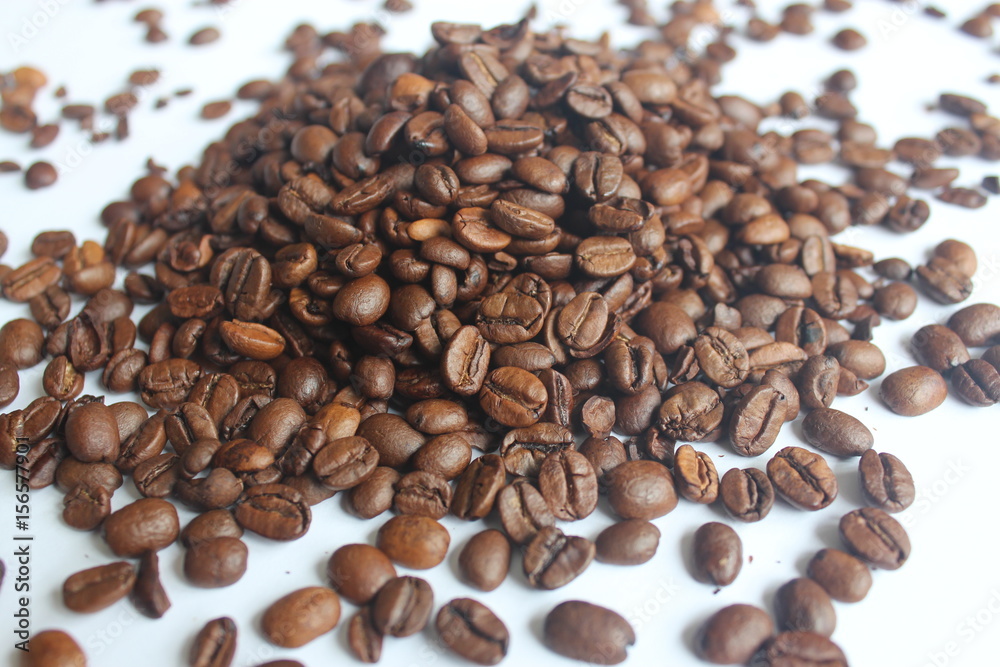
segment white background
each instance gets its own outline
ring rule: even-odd
[[[79,239],[104,237],[96,217],[106,202],[124,197],[149,156],[172,169],[198,159],[203,146],[253,108],[241,102],[225,120],[202,122],[197,115],[203,102],[230,97],[243,80],[280,75],[289,62],[279,45],[298,22],[310,19],[322,30],[343,29],[356,20],[378,18],[388,29],[387,50],[424,49],[429,43],[430,20],[497,22],[518,20],[529,2],[417,1],[417,11],[403,15],[385,15],[379,3],[320,0],[242,1],[223,8],[181,0],[155,3],[166,10],[167,44],[149,45],[131,19],[142,3],[6,0],[0,6],[0,71],[28,63],[45,69],[51,81],[35,105],[43,122],[57,118],[59,105],[51,91],[65,83],[70,101],[101,104],[108,95],[123,90],[130,71],[153,66],[162,70],[161,81],[146,92],[131,119],[132,138],[91,147],[73,124],[65,123],[58,142],[41,151],[29,151],[26,137],[0,134],[0,156],[28,164],[41,157],[63,166],[59,184],[44,191],[27,192],[19,175],[0,176],[0,226],[12,241],[4,261],[15,266],[27,259],[31,236],[43,229],[71,228]],[[994,666],[1000,653],[1000,572],[997,567],[998,408],[973,409],[952,398],[929,416],[907,419],[891,414],[872,393],[835,402],[874,431],[877,449],[901,456],[918,484],[918,502],[900,517],[912,537],[913,557],[899,572],[875,572],[873,590],[862,604],[837,605],[838,625],[835,636],[855,666]],[[542,648],[538,635],[545,613],[562,600],[579,598],[607,605],[631,619],[638,636],[630,665],[698,665],[689,648],[695,627],[717,608],[740,601],[769,607],[773,593],[785,580],[802,575],[808,559],[820,547],[838,547],[838,517],[861,504],[855,460],[832,461],[840,483],[840,499],[815,515],[779,503],[763,523],[738,527],[749,561],[735,584],[717,593],[689,577],[683,557],[696,527],[709,520],[729,521],[722,511],[685,502],[657,523],[663,533],[658,555],[644,567],[621,568],[595,563],[581,578],[557,592],[537,592],[526,587],[516,559],[511,577],[495,592],[484,594],[460,584],[455,575],[456,555],[469,536],[484,526],[446,520],[454,545],[446,563],[425,573],[440,603],[457,596],[473,596],[490,606],[508,625],[512,638],[507,665],[572,664]],[[184,665],[191,637],[207,619],[230,614],[241,629],[236,665],[244,667],[285,655],[315,666],[351,663],[343,637],[350,604],[338,629],[299,650],[278,650],[265,643],[258,628],[262,609],[296,587],[323,584],[326,559],[341,544],[372,540],[381,520],[363,522],[343,512],[340,497],[316,507],[310,534],[293,544],[275,544],[249,535],[250,561],[247,576],[227,590],[203,591],[183,582],[179,545],[161,552],[163,580],[174,606],[161,621],[139,616],[126,600],[94,615],[76,615],[62,607],[59,590],[67,574],[113,559],[98,536],[75,532],[61,523],[61,493],[48,488],[31,496],[34,559],[31,566],[33,628],[66,627],[86,649],[92,665]],[[924,109],[945,89],[973,94],[1000,109],[1000,86],[984,84],[986,76],[1000,70],[997,40],[974,40],[957,32],[958,24],[982,5],[981,0],[946,2],[950,18],[941,22],[923,16],[917,3],[862,2],[849,14],[817,13],[812,37],[782,36],[767,47],[732,38],[741,53],[715,92],[742,94],[766,104],[788,89],[812,92],[826,74],[845,66],[858,71],[862,85],[853,97],[865,120],[876,124],[885,146],[906,135],[927,136],[959,120]],[[903,237],[880,229],[862,229],[846,241],[919,264],[938,241],[950,236],[973,243],[981,255],[974,301],[1000,301],[1000,198],[974,212],[932,202],[932,220],[917,233]],[[608,29],[619,46],[656,35],[652,30],[624,26],[625,10],[607,0],[539,2],[539,25],[563,22],[584,38]],[[13,497],[11,476],[0,476],[0,555],[9,565],[0,595],[0,664],[13,657]],[[890,370],[912,364],[906,341],[919,326],[945,320],[954,309],[923,301],[912,319],[879,327],[875,341],[886,350]],[[426,666],[460,664],[436,646],[431,629],[419,637],[386,641],[382,664]],[[869,47],[853,54],[830,48],[828,38],[847,25],[868,35]],[[734,456],[723,446],[704,445],[722,471],[734,466],[765,466],[766,457],[751,461]],[[592,538],[614,520],[603,505],[593,516],[566,531]],[[39,395],[43,364],[22,374],[22,393],[11,410]],[[1000,165],[943,159],[963,167],[962,184],[974,184]],[[205,25],[222,29],[221,41],[197,49],[186,44],[187,36]],[[195,93],[154,112],[153,100],[189,86]],[[775,448],[800,443],[798,424],[785,428]],[[116,509],[136,498],[129,482],[112,499]],[[2,303],[0,318],[26,316],[26,306]],[[845,173],[830,167],[800,172],[840,181]],[[765,18],[776,19],[781,3],[758,0]],[[98,378],[89,377],[86,392],[101,393]],[[802,126],[833,127],[809,118]],[[659,18],[666,2],[653,2]]]

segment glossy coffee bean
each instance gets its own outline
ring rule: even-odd
[[[546,616],[543,631],[544,644],[557,653],[569,658],[593,664],[609,665],[623,663],[627,658],[627,649],[636,642],[635,631],[626,619],[612,610],[582,601],[567,601],[556,606]]]

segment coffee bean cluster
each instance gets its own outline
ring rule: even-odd
[[[171,605],[158,577],[158,551],[180,539],[185,576],[194,587],[217,588],[235,584],[247,570],[245,530],[275,541],[293,541],[309,531],[313,506],[342,491],[352,512],[366,520],[390,513],[373,545],[348,543],[330,556],[327,584],[294,591],[269,605],[260,622],[265,637],[278,647],[300,647],[339,625],[342,598],[357,607],[347,622],[348,647],[360,661],[377,662],[386,638],[411,636],[433,622],[444,645],[475,664],[497,664],[511,641],[503,621],[474,598],[452,599],[439,608],[426,580],[397,574],[396,564],[419,571],[442,564],[452,544],[442,517],[500,522],[469,540],[458,556],[459,575],[474,589],[492,591],[509,575],[513,549],[521,550],[524,580],[534,589],[556,590],[584,574],[593,561],[636,566],[653,558],[661,536],[653,521],[685,503],[720,504],[736,522],[760,522],[778,499],[804,511],[822,511],[838,496],[837,480],[824,456],[857,457],[867,507],[849,512],[839,523],[844,550],[825,549],[775,594],[775,617],[748,604],[723,608],[705,623],[696,640],[697,654],[715,664],[847,664],[829,637],[837,623],[830,600],[859,602],[873,583],[869,567],[897,570],[911,553],[906,532],[891,516],[914,502],[913,480],[899,458],[875,451],[873,433],[857,418],[830,407],[837,396],[858,394],[886,370],[886,358],[871,340],[881,318],[906,319],[922,294],[944,304],[968,299],[977,257],[965,242],[945,240],[919,268],[832,240],[849,225],[882,223],[901,234],[925,223],[929,206],[906,195],[907,180],[882,168],[892,156],[917,162],[942,144],[908,140],[882,150],[847,98],[853,76],[843,72],[814,111],[840,120],[839,160],[855,170],[854,182],[840,187],[796,179],[797,164],[835,160],[834,136],[812,129],[787,137],[757,131],[764,117],[809,109],[799,96],[764,109],[745,99],[711,94],[720,66],[734,55],[723,40],[692,61],[673,58],[695,26],[719,20],[709,2],[677,3],[660,40],[623,54],[606,44],[532,31],[527,20],[493,29],[436,22],[433,47],[424,57],[366,52],[340,64],[319,66],[320,56],[346,42],[303,25],[286,42],[295,59],[285,80],[244,85],[239,97],[259,100],[260,110],[206,149],[200,163],[169,178],[158,172],[137,179],[128,198],[104,208],[105,242],[79,241],[68,231],[41,232],[32,243],[33,260],[0,274],[3,295],[32,313],[0,327],[0,397],[6,406],[19,395],[18,371],[47,361],[41,398],[0,417],[0,465],[20,469],[33,489],[54,484],[65,493],[63,519],[74,529],[99,531],[118,560],[70,575],[61,591],[67,608],[93,613],[129,595],[140,613],[160,618]],[[923,415],[953,393],[974,406],[1000,402],[1000,307],[977,303],[915,333],[912,350],[919,365],[885,376],[880,396],[899,415]],[[566,601],[544,619],[544,642],[559,654],[597,664],[622,663],[636,635],[624,617],[585,601]],[[694,535],[694,577],[718,588],[738,578],[744,554],[732,527],[709,522]],[[973,130],[950,133],[956,145],[998,146],[1000,123],[976,100],[942,94],[941,108],[970,119]],[[189,660],[193,667],[230,665],[236,649],[236,624],[220,617],[197,633]],[[740,457],[770,456],[765,469],[736,467],[722,475],[694,442],[726,441]],[[32,639],[54,661],[31,664],[82,664],[82,653],[67,634],[51,630]],[[570,523],[593,514],[602,493],[619,521],[592,540],[573,534]],[[802,415],[805,446],[771,450],[784,425]],[[143,404],[83,393],[93,370],[108,393],[138,392]],[[111,496],[128,480],[144,498],[111,513]],[[785,12],[783,31],[807,32],[809,13],[799,4]],[[958,175],[922,166],[914,183],[945,185]],[[201,513],[181,529],[175,502]],[[154,306],[136,323],[130,318],[135,304]],[[71,294],[87,300],[71,317]],[[967,348],[992,346],[979,360]]]

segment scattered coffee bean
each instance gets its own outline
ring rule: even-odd
[[[627,657],[627,649],[636,642],[635,631],[626,619],[612,610],[582,601],[567,601],[558,605],[547,614],[544,624],[543,634],[545,645],[560,655],[576,660],[593,664],[609,665],[623,663]]]

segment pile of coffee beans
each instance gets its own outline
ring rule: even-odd
[[[881,149],[849,99],[854,74],[839,72],[813,107],[795,93],[764,107],[743,98],[711,94],[721,67],[735,55],[723,34],[699,56],[684,50],[693,29],[722,22],[710,1],[675,2],[660,38],[625,52],[555,32],[534,33],[528,20],[496,27],[434,23],[435,46],[423,56],[352,49],[346,36],[300,25],[285,43],[295,59],[284,80],[248,82],[238,93],[261,107],[171,179],[158,171],[135,180],[129,198],[104,208],[105,242],[78,241],[71,231],[41,232],[27,264],[0,272],[2,293],[32,313],[0,327],[0,401],[7,406],[19,396],[18,371],[45,362],[44,396],[0,416],[0,462],[36,489],[55,484],[64,494],[64,521],[74,529],[98,531],[118,560],[83,570],[65,580],[62,599],[70,610],[92,613],[128,596],[142,614],[158,619],[171,605],[159,577],[157,552],[180,539],[185,579],[201,589],[230,586],[247,572],[246,530],[274,541],[294,541],[311,529],[312,507],[342,491],[350,510],[365,520],[385,516],[372,544],[347,544],[330,556],[327,583],[292,591],[266,607],[260,626],[268,642],[298,648],[335,628],[348,601],[347,644],[360,661],[377,662],[385,639],[414,635],[433,622],[443,646],[474,664],[503,661],[511,639],[503,621],[474,598],[437,601],[427,581],[395,570],[439,567],[452,545],[442,517],[499,521],[467,542],[458,558],[459,575],[472,588],[491,591],[507,578],[517,548],[528,586],[553,591],[584,575],[593,561],[635,566],[653,558],[662,535],[652,521],[690,503],[717,503],[737,522],[761,522],[779,500],[802,511],[822,511],[839,495],[827,457],[856,458],[867,505],[839,521],[843,550],[825,549],[774,595],[774,614],[742,603],[721,609],[705,623],[694,644],[699,657],[716,664],[848,664],[830,637],[837,623],[831,601],[858,602],[872,586],[870,567],[895,571],[911,554],[907,533],[891,515],[914,502],[913,480],[899,458],[876,451],[874,434],[856,417],[831,407],[836,397],[857,395],[886,370],[886,358],[872,340],[880,320],[909,318],[921,294],[945,305],[967,301],[978,262],[971,246],[945,240],[920,267],[833,240],[851,225],[883,224],[899,234],[918,229],[930,215],[927,202],[907,196],[907,187],[940,188],[943,201],[979,206],[980,191],[950,187],[958,172],[931,166],[944,153],[1000,159],[1000,123],[979,100],[943,93],[938,104],[970,125]],[[978,407],[1000,402],[1000,306],[976,303],[913,335],[914,365],[882,379],[881,399],[899,415],[924,415],[951,393]],[[569,600],[555,606],[544,620],[544,644],[561,655],[596,664],[622,663],[637,634],[623,616],[587,601]],[[739,577],[744,549],[734,528],[713,521],[693,536],[694,576],[719,588]],[[192,667],[228,666],[236,653],[237,627],[221,617],[198,631],[189,657]],[[31,666],[84,664],[83,652],[67,634],[51,630],[32,638]],[[765,117],[813,113],[839,121],[838,133],[802,130],[789,137],[757,130]],[[853,182],[838,186],[797,178],[797,166],[835,160],[853,169]],[[766,466],[720,471],[696,443],[719,441],[747,459],[767,456]],[[573,534],[571,523],[595,512],[601,494],[619,521],[593,540]],[[793,4],[774,31],[808,33],[810,6]],[[779,431],[801,415],[804,444],[773,450]],[[111,512],[112,495],[131,483],[143,498]],[[893,157],[916,165],[912,182],[883,168]],[[860,48],[865,37],[848,30],[835,38],[840,48]],[[143,403],[107,401],[104,392],[137,392]],[[175,503],[200,513],[182,528]],[[347,52],[347,61],[323,65],[330,49]],[[153,306],[137,323],[130,318],[137,303]],[[749,29],[762,40],[769,27],[756,18]],[[87,298],[82,310],[71,314],[71,296]]]

